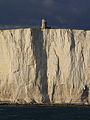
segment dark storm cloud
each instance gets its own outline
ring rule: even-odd
[[[38,26],[40,24],[40,20],[43,18],[46,18],[48,22],[48,24],[53,26],[67,28],[79,28],[90,29],[90,12],[89,14],[90,8],[90,0],[0,0],[0,24],[3,25],[7,24],[10,25],[27,25],[25,24],[32,26]]]

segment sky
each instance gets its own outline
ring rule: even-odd
[[[63,28],[73,28],[86,29],[90,29],[90,0],[0,0],[0,25],[20,25],[22,26],[27,25],[32,27],[35,26],[39,26],[42,18],[46,19],[48,23],[49,26]]]

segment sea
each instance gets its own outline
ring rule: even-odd
[[[0,106],[0,120],[90,120],[90,107],[72,107],[56,106]]]

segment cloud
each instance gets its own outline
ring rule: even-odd
[[[55,0],[42,0],[42,4],[47,7],[50,7],[54,5]]]
[[[61,24],[66,24],[68,21],[64,18],[61,16],[60,15],[57,19],[60,23]]]

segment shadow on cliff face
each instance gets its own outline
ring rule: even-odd
[[[84,103],[88,103],[88,101],[89,89],[86,84],[85,87],[81,96],[81,101]]]
[[[36,80],[35,78],[36,82],[35,85],[39,87],[41,94],[43,95],[42,100],[43,103],[47,103],[48,102],[49,104],[50,101],[48,95],[48,89],[47,74],[47,56],[45,47],[43,46],[44,42],[43,35],[43,31],[42,31],[39,29],[32,29],[32,43],[33,53],[35,57],[36,61],[36,74],[35,72],[36,76]]]
[[[72,51],[72,49],[75,49],[75,45],[74,34],[72,30],[71,31],[71,42],[70,51]]]

